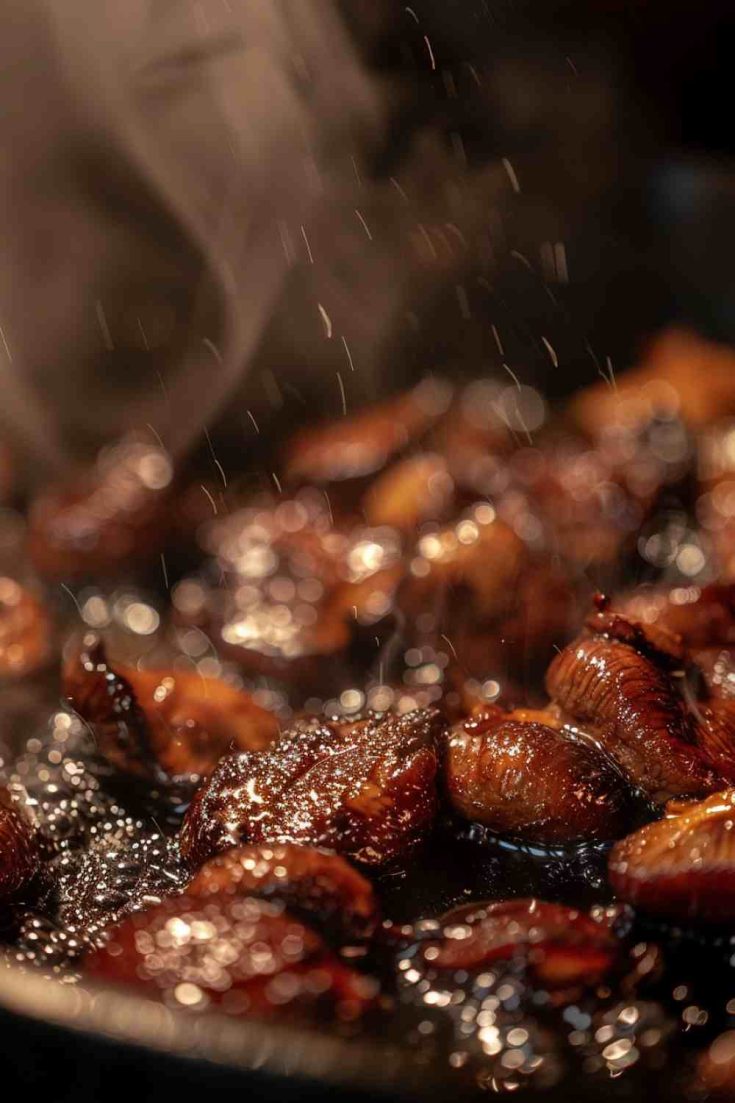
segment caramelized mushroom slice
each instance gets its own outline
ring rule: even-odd
[[[44,493],[31,505],[28,544],[31,558],[39,572],[48,578],[74,578],[112,574],[128,561],[146,559],[162,546],[167,529],[173,471],[170,458],[164,450],[135,441],[126,440],[99,457],[95,470],[82,477],[77,484]]]
[[[12,798],[6,787],[0,787],[0,906],[17,901],[28,891],[40,871],[41,859],[41,848],[36,830],[30,819]]]
[[[678,814],[647,825],[616,844],[609,855],[609,876],[612,887],[618,896],[644,911],[664,918],[681,921],[731,922],[735,916],[735,790],[731,789],[715,794],[700,802],[689,802]]]
[[[452,970],[479,971],[499,961],[521,959],[533,975],[536,983],[555,989],[595,985],[614,967],[621,947],[615,929],[622,916],[620,909],[599,909],[595,916],[568,907],[531,898],[522,898],[508,901],[471,904],[454,909],[441,918],[442,937],[421,944],[420,954],[432,970]]]
[[[105,946],[87,956],[84,963],[86,972],[101,979],[142,987],[148,994],[172,1006],[198,1013],[214,1006],[228,1015],[290,1020],[317,1017],[345,1021],[354,1021],[375,1004],[377,982],[350,969],[330,951],[318,934],[284,909],[282,903],[251,897],[244,893],[220,893],[204,898],[184,896],[167,900],[145,912],[134,914],[116,928]]]
[[[467,819],[484,825],[498,834],[547,845],[616,838],[624,832],[632,810],[631,792],[625,779],[600,749],[573,739],[561,731],[536,721],[523,722],[494,710],[453,727],[445,744],[444,779],[451,806]]]
[[[451,396],[451,389],[438,381],[426,380],[410,391],[369,407],[348,419],[335,420],[306,430],[295,437],[287,450],[284,473],[289,481],[325,483],[366,476],[380,469],[386,461],[428,430],[446,410]]]
[[[267,752],[227,756],[198,791],[184,821],[181,838],[182,854],[193,863],[200,862],[217,852],[242,842],[291,842],[327,847],[370,865],[381,865],[399,858],[421,839],[434,818],[437,803],[435,738],[442,726],[436,710],[421,710],[402,716],[369,717],[359,722],[298,726],[283,733]]]
[[[74,710],[94,727],[100,750],[118,768],[124,772],[153,779],[162,771],[168,777],[208,774],[223,755],[234,746],[256,751],[266,746],[277,735],[278,725],[275,716],[256,704],[248,694],[214,678],[205,678],[194,672],[139,671],[128,667],[114,667],[108,663],[104,646],[95,634],[84,636],[80,652],[71,658],[63,673],[64,691]]]
[[[662,649],[662,640],[646,640],[648,654],[634,644],[641,629],[618,617],[607,622],[607,626],[630,641],[599,635],[583,635],[557,655],[547,671],[546,682],[548,692],[564,713],[590,732],[629,775],[636,786],[657,803],[679,795],[702,796],[721,788],[722,780],[692,741],[693,728],[667,668],[673,656]]]
[[[8,577],[0,577],[0,679],[15,679],[33,673],[44,665],[49,657],[51,641],[51,622],[42,604],[29,590]]]
[[[367,938],[373,933],[379,920],[378,905],[371,884],[341,856],[312,847],[289,844],[263,844],[235,848],[213,858],[204,865],[187,889],[187,895],[205,899],[219,893],[235,893],[279,899],[300,914],[312,915],[319,924],[337,932],[342,941]]]
[[[587,617],[586,626],[593,634],[606,637],[629,645],[641,654],[649,658],[658,665],[669,670],[683,667],[687,658],[687,652],[680,635],[673,632],[665,625],[645,624],[630,616],[611,609],[609,600],[605,595],[598,593],[594,599],[595,611]]]

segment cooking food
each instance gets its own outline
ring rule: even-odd
[[[628,623],[619,617],[612,632],[603,633],[593,617],[587,632],[566,647],[554,660],[547,673],[547,687],[550,695],[565,715],[589,730],[647,796],[658,803],[679,795],[706,795],[721,787],[724,781],[694,742],[694,722],[672,676],[671,655],[657,649],[649,637],[642,631],[636,645]]]
[[[633,815],[632,793],[628,781],[602,751],[555,727],[532,721],[514,720],[496,708],[453,726],[445,741],[443,775],[449,802],[455,810],[469,820],[487,826],[499,835],[550,845],[615,838],[624,832]]]
[[[63,685],[68,701],[77,714],[94,727],[98,748],[119,770],[154,779],[161,772],[170,777],[181,775],[207,775],[216,766],[220,758],[233,746],[246,750],[262,750],[275,737],[278,725],[273,715],[253,702],[249,695],[221,681],[188,671],[142,671],[109,665],[104,645],[95,634],[87,634],[63,671]]]
[[[371,883],[342,857],[326,850],[288,843],[251,845],[226,850],[205,864],[187,887],[187,895],[200,897],[204,900],[221,893],[249,893],[266,898],[274,897],[289,904],[294,910],[314,915],[333,932],[340,932],[343,941],[358,940],[374,935],[379,921],[379,906]]]
[[[613,909],[592,916],[564,906],[532,899],[519,899],[507,902],[471,904],[456,908],[441,917],[439,935],[420,944],[420,956],[428,970],[439,972],[462,970],[477,973],[496,963],[515,962],[531,972],[538,983],[551,989],[573,989],[576,985],[593,986],[611,971],[620,955],[622,944],[614,929],[620,914]]]
[[[14,801],[7,788],[0,788],[0,908],[28,893],[41,869],[41,851],[36,831],[28,813],[20,800]]]
[[[194,1012],[218,1006],[225,1014],[292,1019],[306,1014],[352,1022],[374,1005],[378,990],[376,982],[340,961],[315,931],[298,920],[278,903],[245,894],[221,893],[205,899],[184,896],[168,900],[123,921],[103,948],[92,953],[85,961],[85,968],[92,976],[135,985],[171,1004]]]
[[[185,858],[195,863],[241,841],[301,843],[329,847],[367,865],[382,865],[410,852],[430,827],[436,813],[436,734],[442,723],[435,709],[400,716],[296,726],[281,734],[270,749],[255,756],[246,753],[226,756],[195,796],[182,826],[181,849]]]
[[[682,921],[728,922],[732,917],[735,886],[732,860],[735,790],[729,789],[709,797],[705,801],[688,803],[672,809],[672,814],[641,829],[615,845],[611,853],[609,865],[611,882],[618,896],[647,912]]]
[[[0,578],[0,928],[5,966],[49,972],[67,982],[126,985],[189,1015],[216,1013],[385,1038],[471,1082],[504,1090],[561,1083],[572,1071],[617,1076],[678,1061],[677,1030],[701,1030],[700,1066],[710,1075],[735,997],[729,930],[735,920],[735,611],[728,524],[712,530],[714,499],[724,509],[726,472],[703,463],[726,431],[711,403],[689,403],[684,370],[672,367],[673,337],[614,397],[592,392],[555,420],[530,387],[513,396],[535,427],[524,435],[510,414],[507,380],[449,386],[431,380],[352,417],[299,432],[269,488],[235,479],[226,496],[186,482],[162,449],[126,439],[73,484],[30,504],[28,550],[38,574]],[[719,986],[712,1006],[694,994],[689,952],[694,945]],[[686,486],[691,498],[686,518],[661,505]]]

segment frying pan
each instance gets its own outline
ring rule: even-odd
[[[512,139],[529,175],[546,170],[549,188],[541,226],[529,214],[531,196],[516,214],[520,239],[543,237],[547,224],[564,226],[573,259],[568,297],[571,311],[611,346],[630,350],[643,329],[671,314],[689,315],[702,326],[732,339],[734,313],[725,309],[732,296],[724,260],[731,255],[732,215],[728,138],[713,131],[707,113],[712,104],[694,96],[695,72],[681,72],[681,60],[691,27],[676,5],[677,18],[668,26],[669,74],[661,57],[649,53],[663,6],[647,3],[637,24],[628,4],[516,4],[442,3],[417,0],[413,7],[428,28],[437,54],[449,60],[493,60],[508,79],[493,84],[484,105],[490,123],[472,120],[480,157],[496,156]],[[105,1096],[145,1099],[166,1092],[237,1089],[263,1100],[392,1098],[436,1098],[464,1090],[442,1065],[423,1065],[420,1056],[388,1040],[347,1039],[311,1030],[230,1020],[214,1014],[199,1019],[156,1005],[137,994],[84,982],[73,986],[54,983],[11,967],[0,972],[0,1022],[5,1093],[36,1087],[40,1099],[87,1101]],[[548,98],[549,108],[519,124],[504,96],[510,86],[520,93],[537,75],[543,87],[559,88],[555,65],[572,42],[587,60],[600,57],[612,41],[617,44],[611,65],[599,67],[597,88],[609,88],[611,72],[618,76],[610,126],[597,136],[602,148],[613,149],[620,174],[591,186],[553,157],[549,151],[569,120],[557,97]],[[699,4],[696,27],[700,68],[710,73],[709,97],[716,98],[718,71],[705,45],[719,29],[717,5]],[[614,1098],[672,1098],[672,1085],[665,1074],[648,1079],[641,1073],[605,1089]],[[543,1098],[600,1098],[600,1085],[565,1084]],[[668,238],[667,267],[658,252],[662,238]],[[701,226],[716,252],[702,250]],[[573,384],[575,355],[571,355],[569,380]]]

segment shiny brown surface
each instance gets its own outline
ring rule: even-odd
[[[139,484],[102,462],[71,515],[59,510],[64,555],[77,555],[68,588],[82,617],[105,627],[116,664],[89,643],[81,658],[66,645],[65,690],[87,729],[64,710],[33,730],[8,767],[28,782],[45,849],[41,895],[12,913],[11,956],[67,974],[79,960],[92,977],[120,980],[171,1007],[302,1024],[372,1020],[380,976],[379,1029],[429,1062],[433,1055],[494,1090],[582,1065],[617,1074],[638,1061],[663,1059],[669,1011],[657,988],[670,949],[649,945],[647,928],[622,909],[603,910],[618,882],[605,876],[607,846],[675,795],[666,824],[702,815],[698,801],[734,775],[730,589],[716,579],[721,546],[667,507],[680,493],[694,453],[680,418],[647,391],[637,417],[604,427],[593,444],[548,418],[546,403],[530,388],[481,379],[417,412],[416,393],[304,433],[291,446],[286,472],[234,472],[225,458],[226,493],[208,476],[158,514],[181,519],[161,564],[166,593],[146,575],[133,582],[134,558],[120,551],[117,591],[86,578],[107,572],[121,526],[144,558],[159,546],[109,488]],[[644,918],[649,899],[673,900],[659,927],[710,916],[726,862],[700,871],[698,852],[689,851],[692,874],[666,873],[680,846],[635,853],[641,873],[628,895]],[[139,634],[122,610],[136,587],[155,615]],[[183,775],[207,775],[187,812]],[[286,731],[230,678],[288,718]],[[663,581],[617,596],[640,573]],[[596,587],[613,594],[584,617]],[[726,888],[717,906],[725,919],[733,912]],[[538,684],[550,659],[548,703]],[[539,419],[532,431],[512,417]],[[654,986],[639,995],[638,976]],[[192,568],[195,546],[206,558]]]
[[[449,395],[444,386],[427,381],[413,390],[372,406],[348,419],[334,421],[304,431],[292,440],[286,452],[284,474],[290,480],[324,482],[339,481],[369,474],[380,468],[386,460],[430,427],[445,410]]]
[[[547,672],[546,684],[549,694],[565,713],[591,732],[645,794],[658,802],[679,795],[704,796],[722,786],[722,779],[693,744],[691,723],[680,697],[667,671],[629,645],[603,636],[583,636],[563,650],[552,662]]]
[[[398,597],[402,608],[414,615],[439,600],[450,604],[464,595],[469,605],[467,610],[477,623],[493,619],[509,611],[519,578],[528,558],[524,544],[508,525],[496,519],[491,510],[486,521],[469,518],[425,536],[418,544],[418,560]]]
[[[364,938],[374,933],[378,922],[378,905],[371,883],[339,855],[311,847],[288,844],[262,844],[235,848],[210,859],[199,871],[187,888],[187,895],[206,899],[220,893],[230,894],[243,893],[281,900],[302,913],[312,914],[319,922],[338,932],[344,940]]]
[[[33,502],[29,512],[28,549],[32,562],[41,575],[52,580],[113,575],[129,562],[144,560],[163,547],[170,519],[167,512],[171,498],[172,465],[169,456],[161,449],[131,441],[125,441],[101,456],[95,468],[81,475],[77,483],[45,491]]]
[[[728,645],[735,642],[735,586],[730,584],[712,584],[705,586],[681,586],[670,588],[644,588],[616,602],[616,608],[639,620],[647,626],[658,627],[679,636],[686,646],[693,649]]]
[[[533,973],[538,983],[553,989],[597,984],[612,968],[621,949],[614,931],[615,913],[603,913],[596,919],[578,910],[535,899],[518,899],[513,901],[470,904],[453,910],[441,918],[443,939],[429,941],[421,947],[422,956],[433,969],[479,971],[499,961],[517,958]]]
[[[167,776],[208,774],[222,757],[232,746],[255,751],[266,746],[277,734],[279,724],[273,715],[257,705],[248,694],[216,679],[186,672],[142,671],[109,663],[102,642],[93,634],[87,634],[80,649],[68,662],[63,673],[64,691],[76,712],[94,727],[101,752],[122,771],[151,778],[159,767]]]
[[[41,863],[41,852],[36,831],[28,815],[24,810],[21,802],[14,801],[6,788],[0,786],[0,905],[16,901],[30,891],[32,883],[40,871]]]
[[[698,704],[696,710],[697,719],[695,731],[697,744],[717,771],[729,783],[735,782],[735,700],[730,698],[718,699],[714,698],[708,702]]]
[[[288,1019],[309,1017],[348,1022],[357,1019],[373,1005],[378,989],[373,979],[360,975],[333,955],[317,933],[286,911],[281,903],[267,901],[241,893],[219,893],[205,899],[186,896],[168,900],[145,912],[132,916],[114,930],[104,947],[86,957],[85,970],[94,977],[134,985],[170,1005],[198,1013],[214,1006],[231,1016]]]
[[[250,673],[274,677],[313,696],[324,692],[325,688],[349,677],[349,648],[363,625],[369,627],[392,611],[394,589],[405,571],[398,534],[391,528],[337,525],[324,495],[312,489],[287,500],[239,510],[204,528],[203,541],[216,562],[219,586],[192,582],[200,598],[182,614],[208,632],[219,649]]]
[[[609,880],[617,895],[647,913],[679,921],[729,922],[735,913],[735,789],[716,793],[701,802],[687,804],[678,814],[647,825],[614,846],[609,859]]]
[[[532,720],[527,722],[492,713],[478,716],[452,728],[445,742],[443,779],[450,805],[468,820],[482,824],[500,835],[548,845],[620,837],[630,820],[631,802],[627,782],[599,750],[569,737],[562,732]]]
[[[371,525],[378,526],[387,525],[409,534],[413,533],[424,521],[444,519],[453,505],[454,485],[446,461],[439,455],[431,453],[420,453],[402,460],[377,477],[365,493],[362,504],[366,520]]]
[[[403,855],[422,838],[434,819],[437,807],[435,738],[442,724],[435,710],[425,710],[398,717],[390,716],[340,724],[307,724],[284,732],[266,753],[226,756],[195,796],[183,824],[181,840],[182,854],[195,863],[240,842],[292,842],[329,847],[369,865],[382,865]]]

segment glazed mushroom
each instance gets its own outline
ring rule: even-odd
[[[212,558],[218,584],[189,583],[200,599],[183,614],[206,630],[219,650],[250,672],[276,678],[304,696],[329,693],[348,678],[350,646],[362,625],[370,627],[391,612],[396,584],[404,572],[399,536],[389,528],[336,527],[324,495],[305,492],[278,503],[267,502],[262,510],[254,507],[237,511],[207,526],[201,539]]]
[[[368,865],[383,865],[403,857],[424,837],[435,816],[437,804],[435,739],[443,726],[437,711],[426,709],[401,716],[369,717],[358,722],[308,723],[288,729],[266,752],[226,756],[195,796],[182,827],[181,850],[185,858],[195,864],[224,849],[243,842],[296,843],[327,847]]]
[[[619,837],[630,823],[632,803],[629,785],[610,759],[597,747],[571,737],[563,731],[540,722],[519,720],[494,708],[453,727],[446,738],[443,759],[443,777],[450,805],[466,819],[483,825],[499,835],[550,846]]]
[[[713,583],[706,586],[644,587],[628,595],[624,595],[616,603],[616,610],[648,628],[658,628],[678,636],[683,644],[691,650],[719,648],[735,643],[735,585],[726,583]]]
[[[695,707],[696,726],[695,731],[697,744],[709,761],[722,777],[730,783],[735,783],[735,698],[713,698],[705,702],[698,702]]]
[[[595,986],[612,970],[618,960],[621,946],[618,928],[625,928],[627,918],[621,908],[599,909],[591,914],[561,905],[529,898],[500,902],[487,902],[464,905],[445,914],[439,921],[440,934],[420,943],[418,957],[424,969],[434,974],[458,971],[476,973],[503,962],[519,962],[531,973],[536,984],[553,990]]]
[[[114,929],[103,947],[87,955],[83,963],[88,975],[141,988],[151,997],[193,1013],[216,1007],[228,1015],[287,1020],[320,1018],[329,1021],[354,1021],[374,1007],[378,989],[375,979],[356,972],[334,955],[317,932],[288,911],[278,899],[266,900],[248,894],[223,892],[205,897],[185,895],[164,901],[145,912],[133,914]]]
[[[517,584],[528,559],[527,551],[522,541],[508,525],[498,519],[492,507],[482,504],[438,531],[428,533],[419,540],[410,573],[399,595],[399,602],[406,613],[415,616],[439,604],[457,614],[464,610],[461,598],[467,603],[467,611],[475,624],[486,624],[507,613],[514,602]]]
[[[371,474],[381,468],[389,458],[397,454],[410,442],[419,438],[445,413],[451,397],[451,389],[442,383],[426,380],[410,391],[369,407],[348,419],[329,422],[298,434],[288,445],[283,475],[290,481],[323,483],[344,481]]]
[[[367,522],[373,526],[389,526],[409,535],[414,533],[425,521],[442,521],[450,512],[454,498],[454,484],[444,458],[434,453],[420,453],[408,457],[388,469],[373,481],[363,497],[363,509]]]
[[[546,679],[547,691],[564,715],[597,740],[628,774],[632,781],[647,797],[659,803],[676,796],[703,796],[722,787],[722,778],[695,744],[693,724],[671,674],[684,658],[677,640],[662,631],[654,632],[602,608],[588,620],[588,631],[557,655],[548,669]]]
[[[125,440],[100,456],[94,469],[81,475],[77,482],[44,492],[32,504],[29,515],[28,549],[36,570],[49,579],[80,578],[87,576],[109,576],[131,562],[145,560],[161,548],[168,530],[173,468],[168,454],[161,449],[133,440]]]
[[[643,911],[662,918],[679,921],[731,922],[735,916],[735,790],[730,789],[715,794],[700,802],[688,802],[672,809],[676,813],[646,826],[614,845],[609,858],[609,876],[611,885],[618,896]]]
[[[317,848],[287,843],[243,846],[226,851],[205,863],[188,887],[187,895],[204,899],[221,894],[242,894],[282,900],[292,911],[314,918],[321,929],[336,932],[340,941],[351,941],[363,939],[373,934],[379,921],[378,904],[371,884],[341,856]]]
[[[248,694],[214,678],[204,678],[196,672],[144,671],[109,664],[103,643],[93,632],[84,637],[80,650],[71,657],[63,672],[63,689],[74,710],[93,727],[102,753],[121,771],[149,779],[208,774],[233,745],[246,751],[265,748],[278,732],[276,716],[257,705]]]

